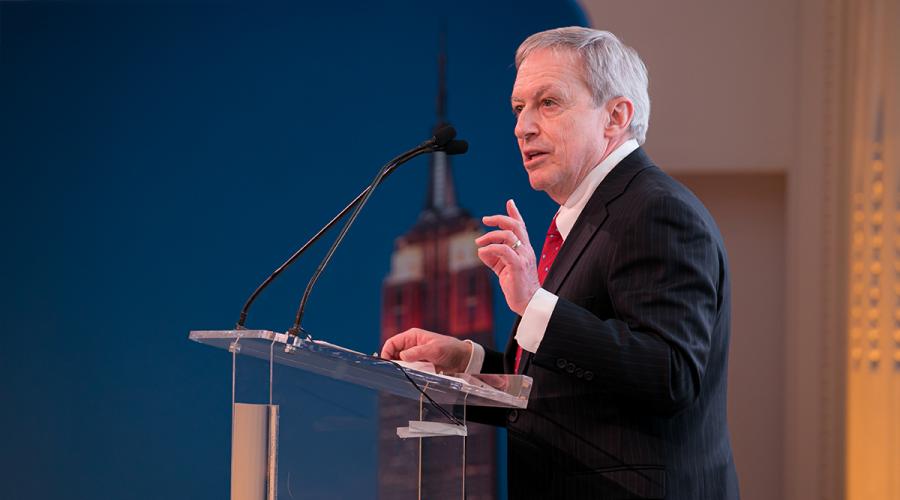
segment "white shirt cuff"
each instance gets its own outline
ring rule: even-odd
[[[464,340],[473,347],[470,359],[464,373],[471,374],[477,374],[481,372],[483,365],[485,354],[484,348],[481,345],[470,340]]]
[[[558,300],[557,296],[539,287],[529,302],[516,331],[515,339],[522,349],[532,353],[536,353],[544,336],[551,317]]]

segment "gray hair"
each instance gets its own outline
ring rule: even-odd
[[[586,82],[592,91],[595,103],[600,107],[613,97],[625,97],[633,103],[634,113],[629,129],[632,135],[640,145],[644,143],[649,122],[650,102],[648,91],[648,78],[646,68],[635,50],[625,45],[613,33],[582,27],[564,27],[541,32],[531,35],[520,45],[516,53],[515,64],[517,70],[524,60],[533,52],[540,49],[558,49],[569,50],[580,56],[586,69]]]

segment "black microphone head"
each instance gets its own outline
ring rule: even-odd
[[[442,150],[448,155],[452,155],[463,154],[468,151],[468,142],[464,140],[451,140],[446,144]]]
[[[454,127],[447,125],[443,125],[435,129],[431,141],[434,146],[439,147],[444,147],[449,142],[455,138],[456,134]]]

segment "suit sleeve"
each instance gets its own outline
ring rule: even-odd
[[[662,414],[674,414],[686,407],[698,396],[711,344],[711,337],[719,308],[719,291],[720,253],[711,229],[697,211],[682,200],[671,197],[661,197],[647,203],[617,243],[609,269],[607,288],[614,311],[614,318],[600,318],[591,311],[563,298],[559,299],[533,363],[560,373],[578,374],[580,380]]]

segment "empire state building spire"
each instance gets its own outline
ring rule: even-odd
[[[430,173],[424,207],[413,227],[395,239],[389,272],[382,284],[381,343],[399,332],[412,328],[424,328],[460,339],[469,339],[484,346],[493,346],[493,273],[478,260],[475,239],[485,233],[481,223],[457,204],[449,157],[443,152],[431,154]],[[383,392],[379,397],[378,499],[383,500],[402,500],[412,498],[449,498],[460,483],[460,478],[465,477],[465,496],[471,499],[495,498],[497,489],[497,464],[496,435],[493,428],[473,423],[469,425],[468,445],[459,440],[398,440],[396,429],[409,423],[412,408],[407,401]],[[448,123],[445,35],[442,28],[438,61],[438,90],[436,102],[437,126]],[[465,452],[467,466],[460,465],[458,459]],[[419,482],[408,480],[417,475],[423,480]],[[408,458],[419,456],[418,464]]]
[[[419,221],[429,221],[445,219],[459,215],[460,211],[456,199],[450,161],[447,155],[441,151],[431,155],[429,183],[425,206],[419,217]],[[437,122],[434,127],[435,132],[439,127],[449,124],[446,117],[447,100],[446,79],[447,70],[446,43],[446,30],[442,28],[440,36],[440,48],[438,58],[438,92],[436,100],[436,106]]]

